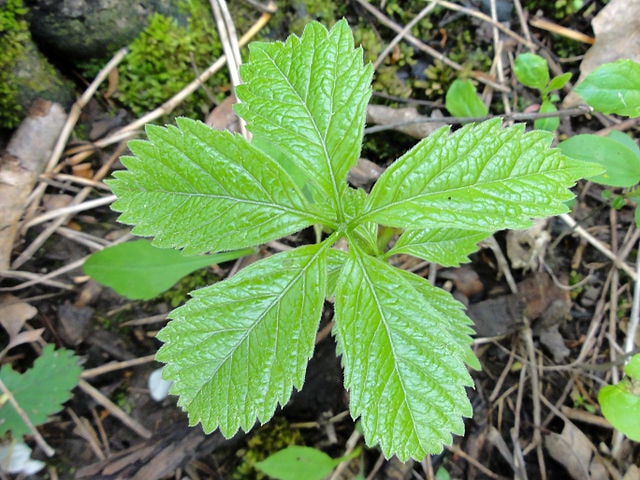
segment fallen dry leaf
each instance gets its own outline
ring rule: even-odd
[[[600,65],[622,59],[630,59],[640,63],[640,2],[625,0],[611,0],[595,17],[592,21],[592,25],[596,40],[594,45],[587,51],[580,66],[580,76],[576,84],[580,83],[587,75]],[[563,107],[567,108],[583,102],[578,95],[573,92],[563,101]]]
[[[0,296],[0,323],[7,333],[9,337],[9,342],[4,348],[2,352],[3,353],[16,346],[25,343],[33,342],[39,340],[44,329],[40,329],[21,331],[26,321],[34,317],[37,313],[37,309],[29,304],[20,300],[20,299],[11,295]]]
[[[550,240],[550,235],[547,230],[547,219],[540,219],[535,221],[533,226],[525,230],[512,230],[507,233],[506,240],[506,248],[507,256],[511,263],[511,267],[515,269],[536,270],[543,261],[547,246]]]
[[[552,458],[565,467],[572,479],[579,480],[588,478],[592,480],[607,480],[608,476],[605,470],[601,468],[601,464],[595,460],[592,462],[594,447],[584,433],[574,425],[572,423],[566,422],[561,434],[551,433],[545,436],[544,441],[544,446]]]

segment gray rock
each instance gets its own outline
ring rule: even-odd
[[[170,0],[151,0],[140,2],[133,2],[129,0],[31,0],[27,2],[30,10],[29,18],[33,37],[44,48],[56,54],[62,55],[69,61],[79,61],[94,57],[102,57],[128,44],[146,26],[148,17],[155,12],[174,16],[178,14],[177,9]]]
[[[23,111],[27,112],[36,98],[46,99],[60,104],[67,109],[75,99],[75,86],[60,74],[38,50],[32,40],[26,40],[22,54],[13,64],[12,75],[17,85],[17,90],[14,101],[22,107]]]

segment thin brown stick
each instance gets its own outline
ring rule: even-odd
[[[122,422],[126,426],[143,438],[147,439],[152,437],[152,432],[147,429],[128,415],[97,389],[82,378],[79,381],[79,387],[86,393],[92,397],[95,401],[106,409],[112,415]]]
[[[592,109],[586,105],[577,105],[577,106],[553,112],[541,112],[523,113],[517,112],[509,114],[497,115],[488,115],[480,117],[454,117],[450,116],[438,117],[431,117],[423,116],[419,118],[401,122],[396,122],[364,128],[364,133],[369,134],[392,129],[409,125],[424,123],[438,123],[461,124],[485,121],[494,118],[501,118],[505,121],[511,120],[514,121],[529,121],[544,118],[563,117],[578,116],[591,113]]]
[[[352,453],[361,437],[361,433],[354,429],[352,433],[346,442],[344,456],[347,456]],[[350,463],[351,459],[343,461],[339,464],[331,475],[330,480],[335,480],[341,477],[341,473],[345,470],[349,463]]]
[[[443,62],[444,64],[457,71],[462,70],[462,66],[451,60],[445,55],[439,52],[407,32],[404,38],[410,43],[428,55]],[[397,33],[402,32],[403,28],[395,22],[386,16],[365,0],[356,0],[358,4],[373,15],[383,24]],[[509,88],[499,84],[488,78],[484,74],[474,73],[472,77],[483,83],[490,85],[496,90],[501,91],[510,92]]]
[[[27,229],[39,224],[43,223],[56,218],[92,209],[109,204],[116,200],[115,195],[110,195],[79,203],[71,204],[67,206],[52,210],[30,220],[23,226],[23,229]]]
[[[450,452],[462,458],[469,463],[479,470],[485,475],[489,477],[494,479],[498,479],[499,475],[495,473],[491,470],[482,464],[455,445],[450,445],[452,446],[445,445],[445,449]]]
[[[539,17],[530,18],[529,23],[532,27],[547,31],[574,40],[591,45],[595,44],[595,39],[581,32],[579,32],[557,24],[549,20]]]
[[[532,331],[528,324],[526,318],[527,324],[523,332],[524,341],[529,361],[527,365],[531,382],[531,395],[533,406],[533,421],[534,425],[533,436],[533,443],[535,444],[541,479],[546,480],[546,470],[542,448],[541,427],[540,389],[535,350],[533,340]]]
[[[571,228],[579,235],[599,251],[612,260],[615,265],[626,273],[635,281],[637,281],[638,276],[635,271],[628,266],[624,261],[620,259],[608,248],[601,242],[590,234],[579,225],[577,223],[572,217],[567,214],[561,214],[559,217]]]
[[[127,53],[127,49],[124,48],[117,51],[110,61],[101,70],[85,91],[80,97],[72,106],[62,130],[54,147],[44,170],[45,174],[53,172],[55,167],[58,162],[66,144],[79,118],[83,108],[95,94],[100,84],[106,79],[109,74],[122,60]],[[41,181],[32,194],[30,205],[23,217],[30,218],[37,207],[46,188],[46,183]]]
[[[42,232],[31,243],[12,263],[12,268],[17,269],[30,259],[35,253],[56,230],[61,225],[66,222],[71,218],[70,214],[65,214],[54,221]],[[96,173],[93,178],[94,181],[102,180],[109,172],[113,164],[126,149],[126,145],[123,141]],[[81,203],[89,196],[93,189],[92,187],[84,187],[75,197],[67,208]],[[24,234],[27,227],[22,226],[22,233]]]
[[[505,79],[503,63],[503,42],[500,38],[499,30],[498,26],[501,24],[497,20],[496,0],[492,0],[490,1],[493,38],[494,54],[498,82],[501,84],[505,84]],[[500,92],[502,101],[506,114],[511,114],[511,108],[507,94],[504,92]]]
[[[520,371],[520,377],[517,386],[516,402],[514,412],[514,426],[509,430],[513,445],[512,460],[515,467],[514,473],[516,474],[516,478],[523,480],[527,479],[524,459],[519,441],[522,405],[524,396],[524,387],[526,380],[526,376],[527,368],[522,367]]]
[[[529,42],[532,42],[531,36],[525,16],[520,0],[514,0],[514,4],[516,11],[520,24],[524,38]]]
[[[199,88],[202,83],[206,82],[210,77],[224,66],[226,62],[226,56],[222,55],[187,86],[156,109],[146,114],[130,124],[118,130],[111,135],[99,141],[95,142],[95,146],[101,148],[110,145],[130,136],[136,131],[145,125],[169,113],[181,103],[186,98]],[[270,13],[265,12],[261,16],[251,28],[239,39],[238,43],[241,47],[247,44],[268,22],[271,17]]]
[[[209,0],[216,20],[220,40],[222,44],[235,97],[237,100],[236,89],[239,84],[240,86],[241,81],[239,69],[242,62],[235,26],[234,25],[225,0]],[[245,121],[240,117],[240,129],[241,133],[245,138],[249,139]]]
[[[20,417],[27,426],[39,447],[43,450],[48,457],[54,456],[55,452],[52,447],[50,447],[39,432],[35,427],[24,410],[21,407],[16,400],[13,394],[6,386],[0,378],[0,390],[2,391],[3,395],[16,411]]]
[[[426,0],[432,3],[434,3],[451,10],[463,13],[481,20],[488,23],[505,34],[511,37],[528,48],[535,51],[537,47],[535,44],[519,35],[506,27],[501,23],[482,13],[482,12],[464,7],[444,0]]]
[[[77,432],[82,438],[86,440],[89,446],[98,459],[102,461],[106,459],[106,456],[101,449],[97,436],[94,430],[90,428],[85,418],[80,418],[72,409],[68,408],[66,410],[67,414],[71,417],[77,428]]]
[[[384,60],[391,52],[393,49],[415,25],[433,10],[436,6],[434,3],[426,7],[419,12],[394,38],[378,56],[373,64],[373,68],[377,70]]]
[[[155,361],[155,355],[148,355],[142,357],[124,361],[117,362],[113,362],[91,369],[84,370],[81,375],[81,378],[92,378],[107,373],[149,363]]]

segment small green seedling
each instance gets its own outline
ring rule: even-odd
[[[310,447],[293,445],[277,452],[266,459],[255,464],[256,469],[270,476],[271,478],[279,480],[297,480],[301,479],[310,480],[321,480],[327,477],[332,471],[336,467],[341,463],[356,457],[360,454],[360,449],[354,450],[351,454],[337,458],[333,458],[320,450]]]
[[[528,87],[538,90],[541,94],[542,102],[539,109],[539,113],[557,112],[555,104],[559,99],[557,95],[553,95],[552,92],[560,89],[568,82],[571,77],[571,73],[565,73],[550,79],[548,64],[544,58],[538,55],[531,53],[526,53],[518,56],[515,61],[514,72],[519,82]],[[539,129],[553,131],[559,127],[559,120],[556,116],[549,118],[541,118],[534,121],[534,128]]]
[[[477,94],[474,86],[470,79],[464,80],[456,79],[451,85],[445,97],[445,104],[447,109],[453,116],[462,117],[483,117],[487,115],[488,110]]]
[[[621,381],[614,385],[608,385],[602,388],[598,394],[598,398],[603,414],[615,428],[619,430],[631,439],[640,442],[640,354],[635,354],[624,368],[626,376]]]
[[[540,131],[526,133],[522,124],[503,129],[499,119],[466,126],[453,133],[443,127],[421,141],[386,170],[369,193],[349,187],[346,176],[359,158],[373,69],[363,63],[362,49],[354,49],[352,33],[343,19],[330,30],[315,22],[306,27],[302,36],[290,36],[285,43],[253,43],[241,74],[245,84],[238,86],[236,111],[247,123],[253,139],[211,129],[201,122],[178,118],[176,127],[147,126],[148,141],[130,141],[131,156],[121,159],[127,170],[118,172],[109,183],[118,198],[113,207],[137,235],[154,236],[156,246],[183,249],[188,255],[252,247],[320,224],[327,233],[317,244],[301,246],[257,261],[226,280],[193,292],[193,298],[170,314],[171,320],[157,336],[164,343],[156,357],[166,364],[163,373],[193,424],[200,422],[207,433],[217,428],[227,437],[267,420],[290,399],[293,388],[301,389],[326,298],[334,298],[334,331],[353,417],[360,417],[366,443],[379,444],[385,456],[422,459],[427,452],[440,452],[453,433],[464,433],[463,417],[473,414],[465,389],[473,384],[465,364],[480,368],[471,348],[471,321],[449,293],[430,284],[425,278],[391,266],[387,259],[402,252],[445,265],[458,265],[477,249],[477,241],[505,228],[527,228],[534,218],[563,213],[573,195],[568,189],[581,177],[599,174],[601,167],[570,159],[550,147],[552,134]],[[378,240],[388,226],[404,232],[392,248]],[[332,248],[340,238],[345,240],[349,250]]]
[[[589,179],[606,186],[629,188],[624,196],[638,203],[640,199],[640,190],[636,187],[640,181],[640,149],[634,140],[624,133],[614,130],[605,137],[589,134],[576,135],[562,142],[558,146],[564,154],[575,159],[600,164],[607,170],[603,173]],[[607,114],[611,113],[626,116],[640,116],[640,64],[627,60],[620,60],[616,62],[602,65],[589,74],[574,90],[595,110]],[[613,207],[619,207],[624,204],[624,199],[617,195],[613,201]],[[640,210],[636,207],[635,214],[636,223],[640,228]]]
[[[162,249],[153,246],[149,240],[137,240],[108,247],[91,255],[86,261],[83,266],[85,273],[101,284],[112,288],[118,293],[130,299],[148,300],[159,295],[171,287],[183,277],[201,268],[215,264],[234,260],[240,257],[254,253],[255,249],[247,248],[234,251],[222,252],[210,255],[187,256],[173,249]]]

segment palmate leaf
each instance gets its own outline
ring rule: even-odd
[[[310,189],[316,203],[326,203],[340,214],[341,194],[345,190],[348,170],[356,164],[360,151],[366,108],[371,92],[372,67],[363,65],[362,49],[354,49],[352,33],[346,21],[341,20],[329,31],[319,23],[308,24],[301,37],[291,35],[285,43],[253,43],[250,47],[249,62],[242,66],[241,73],[245,83],[237,88],[237,94],[242,103],[236,106],[237,113],[246,120],[256,142],[281,161],[292,175]]]
[[[284,405],[289,398],[293,387],[302,388],[307,363],[312,354],[326,289],[326,258],[323,244],[303,247],[267,258],[249,266],[230,279],[196,291],[191,300],[171,314],[172,321],[157,335],[164,343],[157,355],[158,360],[166,363],[162,377],[175,382],[170,393],[181,395],[178,404],[188,412],[191,425],[201,422],[206,433],[218,427],[225,436],[232,436],[239,427],[249,430],[257,420],[266,421],[273,415],[278,404]]]
[[[428,452],[440,452],[443,443],[451,443],[451,433],[463,434],[462,416],[471,416],[471,408],[464,388],[473,384],[463,362],[471,359],[469,321],[462,312],[462,306],[447,294],[432,287],[424,279],[397,269],[371,256],[362,256],[351,254],[343,270],[337,287],[335,305],[336,337],[344,366],[345,384],[350,393],[350,409],[354,418],[360,415],[366,441],[370,444],[379,443],[385,456],[397,455],[403,461],[409,458],[420,458]]]
[[[557,150],[549,149],[552,136],[547,132],[535,131],[524,134],[524,124],[502,129],[499,118],[478,124],[468,125],[450,135],[448,126],[441,128],[423,140],[386,170],[372,189],[363,218],[388,226],[410,229],[421,229],[445,226],[459,229],[491,232],[507,228],[525,228],[530,225],[532,217],[546,217],[567,211],[565,201],[574,197],[568,189],[580,178],[601,172],[598,168],[566,157]]]
[[[314,209],[306,201],[294,183],[280,165],[258,150],[240,136],[213,130],[203,123],[183,118],[177,121],[179,128],[150,126],[146,128],[149,141],[130,141],[129,146],[134,156],[121,159],[128,171],[115,172],[115,179],[107,181],[118,198],[112,209],[122,212],[119,222],[136,225],[132,233],[142,236],[155,236],[154,245],[161,247],[183,248],[186,254],[193,254],[254,246],[292,233],[323,220],[313,215]]]
[[[164,343],[158,354],[167,380],[175,381],[172,393],[180,395],[179,404],[188,411],[191,424],[201,422],[207,432],[219,427],[226,437],[271,417],[278,405],[287,401],[293,388],[301,388],[325,296],[335,295],[335,333],[345,369],[345,383],[351,394],[352,415],[361,417],[367,444],[380,444],[385,455],[421,459],[426,452],[437,452],[464,428],[462,417],[472,413],[464,388],[472,383],[465,365],[479,366],[470,348],[471,329],[460,304],[419,277],[385,264],[381,245],[392,227],[407,230],[392,253],[409,253],[446,264],[464,261],[478,239],[498,229],[525,227],[532,217],[565,212],[563,201],[572,197],[567,189],[579,177],[600,171],[548,149],[551,135],[538,132],[525,134],[523,126],[501,129],[498,121],[465,127],[452,135],[444,128],[420,143],[382,174],[370,196],[346,186],[347,173],[359,154],[373,68],[363,65],[361,49],[355,49],[347,22],[339,21],[330,31],[317,23],[309,24],[301,37],[292,36],[284,43],[254,43],[242,72],[244,84],[238,87],[238,111],[253,132],[252,142],[182,119],[176,128],[148,127],[149,142],[131,142],[132,156],[123,161],[130,171],[118,173],[111,185],[119,199],[115,206],[123,222],[135,224],[135,234],[156,236],[156,245],[183,248],[191,253],[249,247],[318,224],[333,232],[319,245],[302,247],[259,261],[227,280],[196,292],[193,299],[172,314],[173,320],[157,335]],[[340,237],[348,241],[348,252],[328,249]]]

